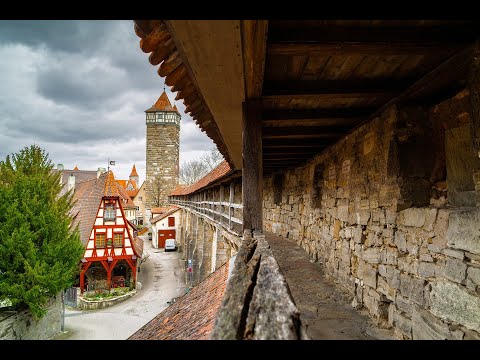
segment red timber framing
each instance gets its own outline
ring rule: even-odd
[[[80,273],[80,286],[82,294],[85,289],[85,276],[88,269],[93,262],[99,262],[106,271],[108,287],[111,288],[111,283],[113,270],[120,260],[125,260],[132,271],[132,280],[135,284],[136,274],[136,267],[139,256],[133,244],[133,228],[131,223],[127,220],[119,197],[116,196],[110,197],[103,196],[100,202],[90,236],[85,248],[84,257],[82,260],[82,269]],[[115,220],[109,221],[104,219],[106,204],[114,204],[115,212]],[[97,234],[105,234],[105,246],[97,248],[96,240]],[[121,234],[123,239],[122,246],[114,247],[114,234]]]

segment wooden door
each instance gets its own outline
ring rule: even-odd
[[[175,230],[158,230],[158,247],[160,248],[164,248],[166,239],[170,239],[171,238],[175,239]]]

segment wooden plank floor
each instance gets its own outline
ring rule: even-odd
[[[368,317],[363,310],[355,310],[351,305],[351,296],[343,289],[325,278],[321,266],[317,263],[310,263],[308,254],[292,240],[288,240],[270,233],[265,233],[266,238],[287,281],[293,298],[300,312],[300,317],[309,337],[314,340],[350,339],[355,340],[394,339],[393,331],[378,328]]]

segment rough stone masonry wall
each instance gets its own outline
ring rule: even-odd
[[[29,310],[17,311],[0,311],[0,340],[45,340],[50,339],[61,332],[61,321],[63,307],[62,306],[61,293],[54,298],[52,298],[47,307],[47,313],[39,320],[35,319]]]
[[[157,206],[169,206],[168,196],[178,184],[179,168],[179,126],[171,124],[147,124],[146,145],[146,207],[149,208]],[[155,196],[159,190],[160,194],[160,203],[157,205],[152,203],[152,194]],[[160,185],[155,181],[161,179]]]
[[[321,262],[327,275],[348,289],[352,295],[352,306],[366,308],[374,321],[381,326],[394,329],[400,339],[480,339],[480,213],[478,208],[469,204],[468,199],[480,185],[475,176],[479,161],[471,151],[464,151],[471,143],[465,140],[469,135],[468,93],[462,92],[456,97],[430,109],[415,108],[401,109],[390,107],[379,117],[358,129],[304,166],[265,179],[264,198],[264,224],[266,230],[288,238],[302,246],[314,260]],[[455,189],[455,206],[449,202],[448,193],[451,187]],[[466,157],[470,158],[459,164],[452,162]],[[463,178],[459,180],[458,173],[464,171]]]

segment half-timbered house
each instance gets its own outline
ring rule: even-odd
[[[73,195],[76,203],[72,210],[72,214],[74,218],[73,225],[79,227],[81,239],[85,246],[85,251],[82,260],[80,276],[81,293],[87,289],[104,289],[108,290],[114,287],[135,286],[138,266],[143,250],[143,241],[137,237],[136,228],[127,218],[124,209],[131,205],[132,201],[125,190],[116,182],[112,171],[108,171],[97,178],[86,181],[77,186]]]

